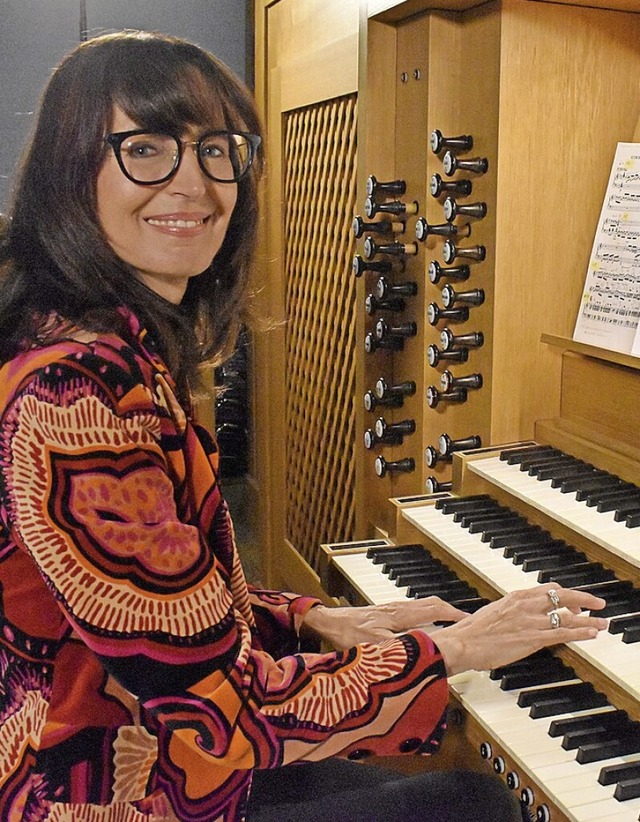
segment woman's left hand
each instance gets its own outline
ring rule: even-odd
[[[447,621],[456,622],[469,615],[435,596],[415,600],[399,601],[377,606],[349,607],[330,608],[321,605],[311,608],[304,618],[303,625],[319,635],[337,649],[344,649],[363,642],[375,643],[415,628],[424,627],[436,621]]]

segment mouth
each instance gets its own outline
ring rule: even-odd
[[[201,218],[180,219],[174,218],[147,218],[146,221],[149,225],[165,228],[182,229],[194,229],[205,225],[210,218],[208,216]]]

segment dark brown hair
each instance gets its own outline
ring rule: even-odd
[[[187,125],[246,131],[260,135],[259,119],[249,90],[222,62],[196,45],[168,35],[127,31],[98,37],[76,47],[57,67],[43,93],[33,133],[23,156],[0,252],[0,361],[7,361],[24,343],[38,336],[37,318],[53,310],[82,327],[94,330],[119,329],[118,305],[127,305],[150,330],[183,390],[194,383],[199,363],[216,357],[235,340],[240,312],[245,303],[257,229],[257,185],[263,159],[260,152],[250,171],[238,184],[238,198],[223,245],[207,270],[191,279],[181,306],[172,305],[145,287],[134,275],[134,270],[114,253],[100,227],[96,212],[96,180],[106,151],[104,140],[116,104],[140,127],[181,133]]]

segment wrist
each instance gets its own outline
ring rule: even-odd
[[[443,659],[448,677],[462,672],[468,670],[469,666],[465,662],[464,645],[460,637],[458,636],[449,629],[446,628],[439,631],[434,640]]]

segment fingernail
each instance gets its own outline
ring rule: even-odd
[[[590,629],[589,632],[589,637],[592,638],[596,638],[598,634],[598,630],[596,629]]]

